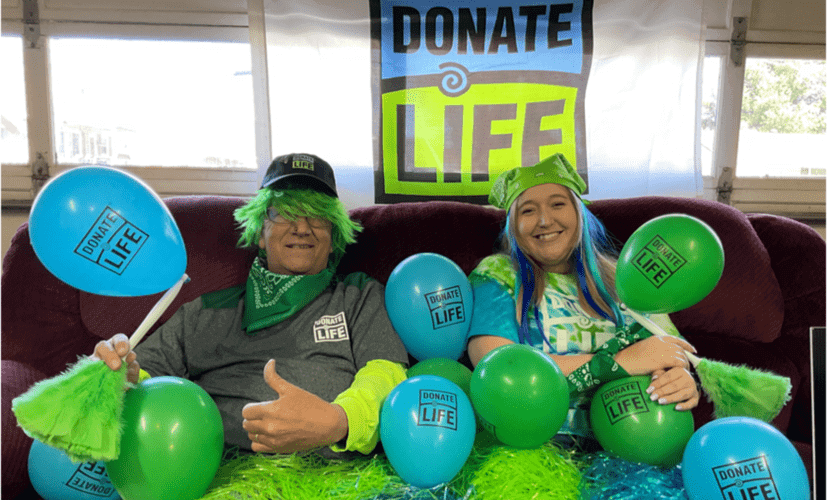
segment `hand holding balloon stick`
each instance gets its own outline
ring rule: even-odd
[[[668,214],[648,221],[633,233],[625,244],[619,256],[616,277],[616,285],[619,296],[628,308],[627,312],[654,335],[665,336],[669,334],[651,320],[639,313],[672,313],[691,307],[706,297],[715,287],[721,277],[724,267],[724,250],[716,233],[703,221],[685,214]],[[704,359],[685,351],[687,358],[697,371],[703,389],[714,405],[716,417],[743,416],[769,421],[776,417],[789,398],[791,387],[789,378],[743,366],[732,366],[725,363]]]
[[[723,362],[700,358],[685,350],[688,360],[695,368],[700,380],[701,385],[714,407],[715,418],[743,416],[750,417],[769,422],[775,418],[790,398],[791,384],[790,379],[776,374],[744,366],[734,366]],[[670,335],[651,320],[631,310],[627,311],[653,335],[663,336]]]
[[[153,191],[135,177],[116,169],[101,167],[82,167],[65,172],[51,180],[39,194],[32,207],[30,234],[35,253],[49,271],[68,284],[89,293],[117,296],[147,295],[167,290],[131,337],[130,346],[135,347],[172,302],[186,280],[186,253],[180,233],[168,209]],[[26,434],[46,444],[65,451],[73,461],[111,460],[118,457],[121,434],[121,419],[126,383],[126,362],[117,372],[110,369],[100,360],[88,356],[80,360],[59,376],[39,382],[12,402],[12,411]]]
[[[122,363],[121,369],[113,371],[100,359],[89,357],[80,360],[58,376],[38,382],[25,393],[13,400],[12,407],[19,424],[27,435],[53,447],[63,450],[74,461],[112,460],[118,457],[121,432],[121,414],[123,407],[124,389],[127,385],[126,378],[126,363]],[[175,298],[187,278],[185,273],[176,285],[164,294],[130,338],[130,349],[134,348]]]

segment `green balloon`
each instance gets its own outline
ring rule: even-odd
[[[668,214],[650,220],[637,229],[626,242],[619,256],[616,272],[616,286],[620,300],[633,310],[648,313],[673,313],[687,308],[699,302],[713,290],[721,277],[724,267],[724,250],[717,234],[703,221],[685,214]]]
[[[504,444],[520,448],[536,448],[549,440],[559,431],[567,416],[570,402],[568,384],[561,370],[549,356],[530,346],[518,344],[508,344],[494,349],[481,359],[473,372],[470,385],[472,404],[483,426]]]
[[[205,391],[193,382],[176,377],[154,377],[143,382],[126,392],[123,415],[124,428],[118,459],[106,463],[107,473],[113,485],[124,500],[193,500],[203,496],[217,472],[223,452],[224,434],[220,413],[214,401]]]
[[[449,380],[457,385],[470,397],[470,382],[472,375],[472,371],[458,361],[445,358],[430,358],[419,362],[407,370],[408,378],[420,375],[431,375],[440,376]]]
[[[676,404],[664,405],[651,401],[646,391],[651,381],[650,376],[635,376],[616,380],[605,384],[596,391],[590,407],[590,419],[593,431],[598,441],[605,450],[611,452],[628,461],[664,467],[672,467],[681,462],[684,450],[694,431],[694,421],[691,411],[675,411]]]

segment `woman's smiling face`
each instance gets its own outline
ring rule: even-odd
[[[579,239],[580,230],[577,211],[569,189],[561,185],[548,183],[532,187],[523,192],[514,203],[514,213],[516,224],[516,239],[521,249],[547,271],[562,274],[570,273],[570,257]]]

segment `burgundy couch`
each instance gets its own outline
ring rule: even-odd
[[[696,306],[672,315],[673,321],[704,358],[768,369],[792,379],[792,399],[773,422],[797,446],[811,475],[812,446],[809,326],[825,326],[826,252],[824,240],[808,226],[789,219],[767,215],[745,215],[726,205],[694,199],[649,197],[595,201],[590,207],[621,243],[638,227],[651,218],[668,213],[686,213],[704,220],[720,235],[726,254],[725,271],[716,289]],[[118,332],[132,333],[160,295],[132,298],[101,297],[76,290],[53,277],[38,261],[29,242],[28,226],[21,225],[3,262],[2,287],[2,498],[38,498],[28,481],[27,458],[31,441],[17,426],[10,408],[11,400],[38,380],[56,375],[80,355],[91,353],[96,343]],[[453,260],[468,274],[483,256],[492,253],[505,214],[502,210],[455,202],[428,202],[366,207],[350,212],[365,228],[340,264],[340,272],[363,270],[384,283],[396,265],[407,256],[421,252],[436,252]],[[226,197],[179,197],[166,200],[181,230],[188,253],[187,273],[191,278],[161,321],[165,321],[180,305],[210,291],[244,282],[255,253],[235,247],[238,236],[231,212],[244,200]],[[712,405],[704,400],[693,412],[697,428],[712,419]]]

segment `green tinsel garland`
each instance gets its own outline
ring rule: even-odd
[[[520,449],[499,444],[488,433],[480,432],[469,459],[455,481],[459,481],[462,492],[472,491],[472,498],[479,500],[507,500],[539,498],[558,500],[576,500],[580,499],[581,466],[573,451],[565,450],[551,442],[534,449]]]
[[[258,454],[228,458],[220,467],[211,485],[202,500],[255,500],[259,499],[278,500],[307,500],[335,498],[346,500],[361,500],[376,494],[394,482],[393,470],[386,460],[375,457],[350,461],[325,459],[316,455],[271,455]]]
[[[492,500],[530,498],[544,498],[556,500],[575,500],[579,499],[580,467],[572,452],[564,450],[550,443],[536,449],[522,450],[498,444],[489,434],[481,431],[469,458],[462,469],[450,483],[430,489],[419,489],[406,484],[395,472],[384,456],[366,457],[348,461],[327,459],[314,455],[231,455],[225,458],[213,482],[202,500],[310,500],[335,498],[345,500]]]

